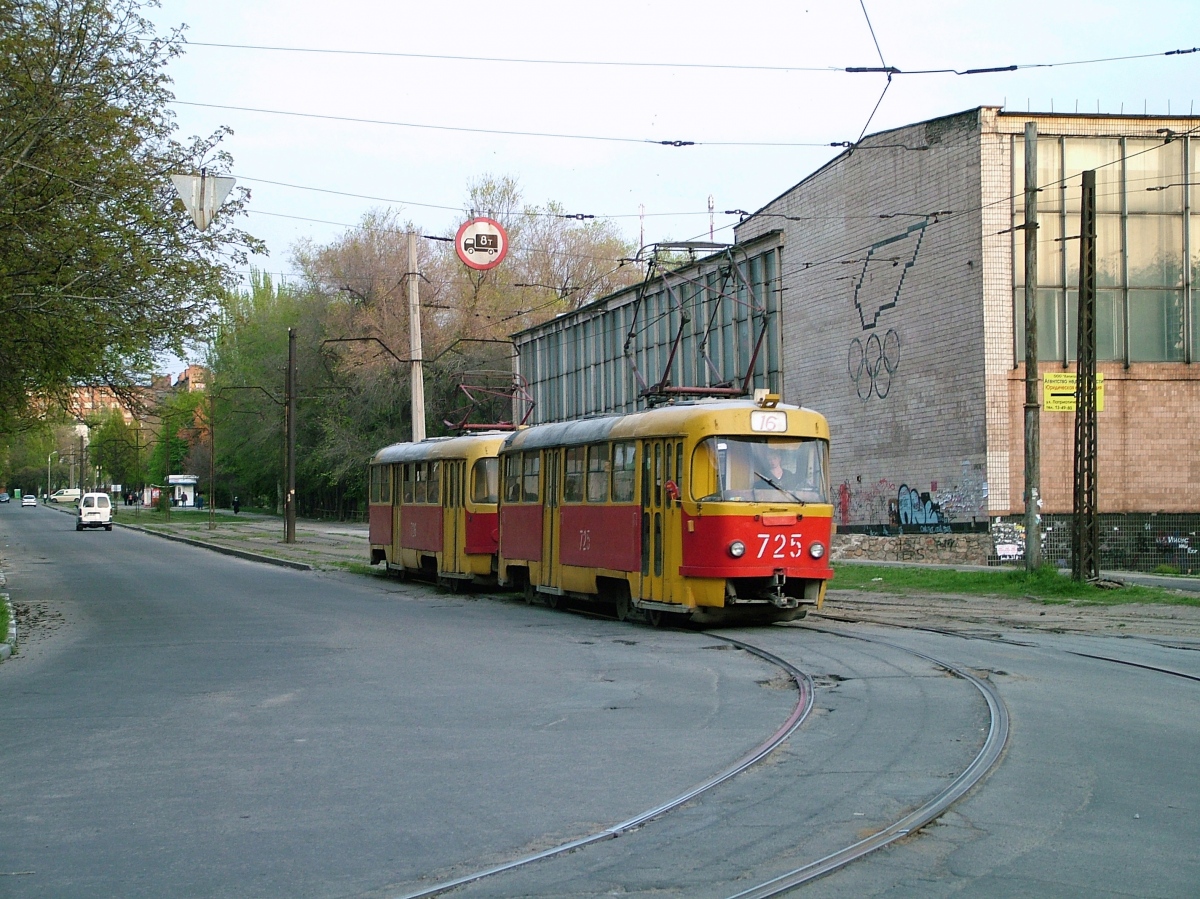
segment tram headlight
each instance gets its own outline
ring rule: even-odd
[[[729,545],[728,550],[730,556],[734,558],[739,558],[743,556],[746,550],[745,544],[739,540],[735,540]]]
[[[813,542],[809,548],[809,554],[815,559],[821,559],[825,553],[825,546],[819,542]]]

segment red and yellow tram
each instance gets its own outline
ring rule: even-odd
[[[637,609],[654,624],[674,616],[708,624],[739,618],[773,621],[794,619],[821,605],[832,571],[828,562],[833,523],[828,468],[829,431],[825,418],[811,410],[778,404],[778,397],[768,395],[757,400],[712,400],[663,406],[632,414],[530,427],[510,434],[499,449],[502,478],[498,583],[525,588],[527,599],[539,595],[555,606],[564,597],[612,603],[621,619]]]
[[[454,588],[467,583],[495,583],[498,546],[498,450],[507,433],[501,431],[446,438],[435,438],[415,443],[399,443],[380,449],[369,465],[369,539],[372,565],[383,561],[390,572],[419,574]]]

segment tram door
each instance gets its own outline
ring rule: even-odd
[[[447,572],[460,573],[466,571],[463,556],[465,545],[465,516],[463,512],[463,496],[465,461],[461,460],[447,460],[442,466],[445,473],[445,480],[443,494],[443,535],[442,546],[443,550],[442,569]]]
[[[406,477],[411,478],[411,471],[408,465],[397,464],[391,467],[392,494],[392,503],[391,510],[392,514],[391,563],[396,567],[402,567],[401,550],[403,529],[402,512],[401,507],[403,500],[402,488]],[[411,480],[408,487],[411,491]]]
[[[681,561],[681,542],[680,538],[681,516],[677,499],[680,480],[678,469],[682,453],[682,442],[677,440],[651,440],[641,442],[642,584],[640,598],[659,602],[678,603],[684,601],[684,597],[676,595],[679,583],[678,572]]]
[[[541,567],[540,585],[557,588],[560,584],[559,569],[559,487],[561,463],[561,449],[546,450],[542,462],[542,495],[543,515]]]

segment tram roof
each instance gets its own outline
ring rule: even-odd
[[[470,455],[494,455],[502,442],[512,432],[504,431],[489,431],[479,433],[447,437],[429,438],[420,442],[402,442],[390,445],[378,450],[371,460],[372,464],[385,464],[447,458],[464,458]]]
[[[717,414],[710,429],[715,433],[728,425],[720,422],[721,413],[748,413],[759,408],[750,400],[703,400],[667,405],[632,413],[538,425],[512,433],[505,440],[502,449],[506,451],[591,443],[611,439],[665,436],[703,428],[700,422]],[[803,415],[802,421],[807,423],[805,430],[815,436],[828,437],[828,428],[823,417],[815,411],[791,405],[780,404],[774,408]],[[794,424],[788,431],[794,436]]]

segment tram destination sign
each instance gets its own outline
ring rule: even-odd
[[[475,270],[489,270],[499,265],[508,252],[508,236],[502,225],[493,219],[485,217],[476,217],[465,222],[456,233],[455,244],[457,255],[464,264]]]
[[[1076,412],[1076,374],[1071,372],[1060,373],[1043,373],[1043,409],[1048,412]],[[1104,374],[1096,373],[1096,410],[1100,412],[1104,411]]]

